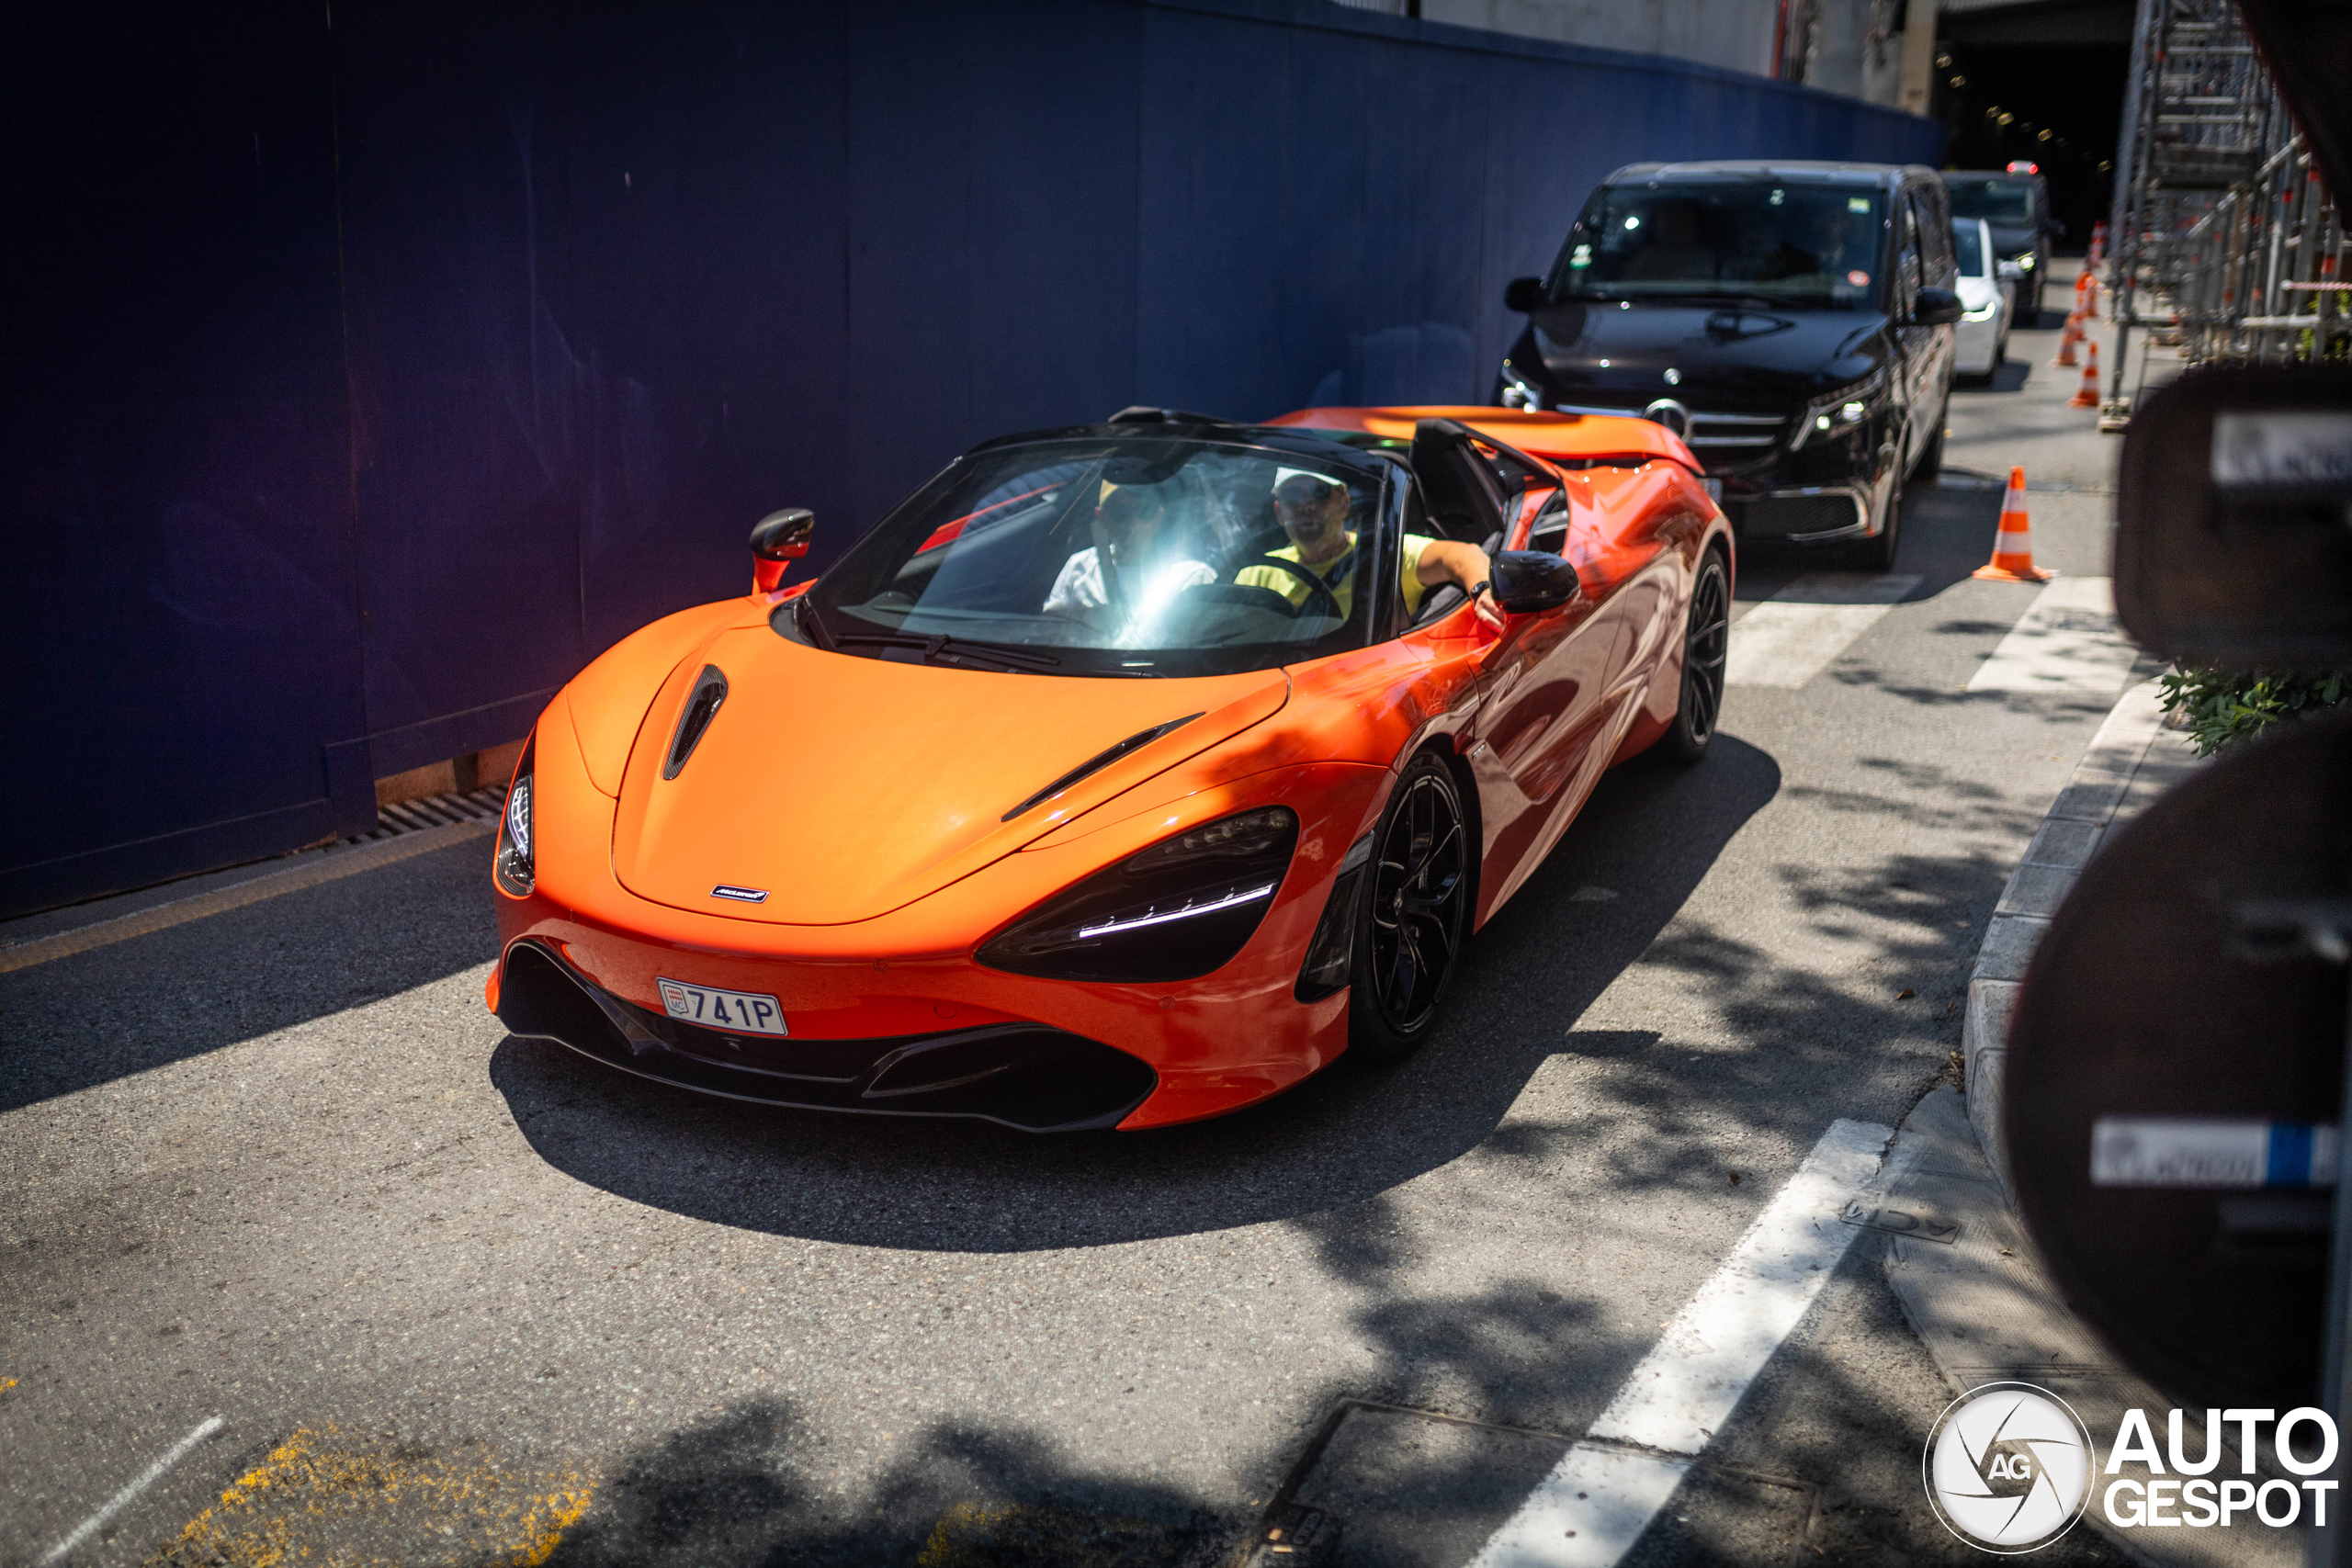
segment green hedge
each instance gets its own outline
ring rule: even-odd
[[[2186,728],[2199,756],[2207,756],[2261,732],[2272,724],[2352,701],[2352,670],[2273,672],[2231,671],[2189,668],[2170,671],[2161,679],[2162,705],[2168,717]]]

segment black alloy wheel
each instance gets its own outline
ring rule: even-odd
[[[1683,763],[1694,763],[1703,758],[1719,719],[1724,687],[1727,657],[1729,608],[1728,576],[1721,552],[1711,548],[1703,556],[1686,615],[1682,675],[1678,710],[1665,742],[1669,755]]]
[[[1456,782],[1442,761],[1426,753],[1407,768],[1376,829],[1359,922],[1351,1004],[1351,1048],[1374,1061],[1397,1062],[1416,1050],[1430,1031],[1467,931],[1470,897],[1475,884],[1473,849]]]

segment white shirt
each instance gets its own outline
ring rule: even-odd
[[[1123,644],[1140,645],[1143,634],[1176,595],[1188,587],[1217,581],[1215,570],[1197,560],[1178,559],[1160,562],[1146,570],[1139,590],[1130,581],[1126,621],[1119,635]],[[1107,607],[1110,600],[1097,547],[1089,547],[1072,555],[1058,574],[1044,607],[1046,613],[1095,619],[1085,613]]]

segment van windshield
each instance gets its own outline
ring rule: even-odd
[[[1989,276],[1986,255],[1982,241],[1983,231],[1977,220],[1964,220],[1955,224],[1953,233],[1958,268],[1961,273],[1971,277],[1982,277]]]
[[[1878,191],[1841,186],[1754,182],[1715,184],[1681,183],[1605,187],[1595,195],[1571,231],[1550,283],[1554,301],[1680,297],[1736,298],[1831,309],[1871,309],[1882,299],[1884,203]]]
[[[2034,190],[2028,182],[1996,178],[1946,180],[1954,219],[1982,219],[1996,225],[2013,228],[2029,227],[2034,222]]]

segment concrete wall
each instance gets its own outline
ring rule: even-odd
[[[1421,0],[1420,16],[1429,20],[1577,44],[1655,54],[1761,75],[1771,74],[1780,0]]]

